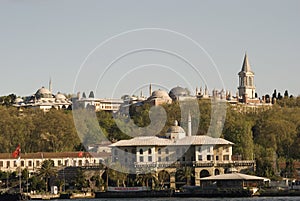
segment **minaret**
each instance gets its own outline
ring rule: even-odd
[[[150,82],[149,89],[149,98],[152,94],[152,86]]]
[[[188,129],[187,136],[192,136],[192,133],[191,135],[192,131],[191,119],[191,115],[189,110],[188,119]]]
[[[51,93],[52,95],[52,81],[50,76],[49,83],[49,90]]]
[[[246,95],[247,93],[248,98],[251,99],[255,98],[255,91],[254,78],[254,74],[252,71],[249,63],[247,54],[245,53],[241,71],[238,73],[239,77],[239,88],[238,86],[239,97],[242,97]]]

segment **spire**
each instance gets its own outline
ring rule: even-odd
[[[245,53],[244,59],[242,67],[242,70],[240,71],[249,72],[251,71],[251,69],[248,59],[247,53]]]
[[[50,76],[49,81],[49,90],[52,94],[52,81]]]
[[[149,89],[149,98],[152,94],[152,86],[150,82]]]
[[[188,129],[187,136],[191,136],[192,134],[191,135],[192,131],[191,119],[191,115],[189,110],[188,119]]]

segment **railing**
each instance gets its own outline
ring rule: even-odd
[[[253,166],[255,165],[255,161],[253,160],[243,160],[239,161],[186,161],[166,162],[135,162],[134,164],[135,168],[164,168],[169,167],[174,168],[178,168],[186,166],[199,167],[221,167],[240,166]]]

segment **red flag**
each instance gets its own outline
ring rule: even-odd
[[[12,154],[13,158],[16,158],[20,156],[20,154],[21,150],[20,145],[18,145],[14,152]]]
[[[83,157],[83,152],[81,150],[78,154],[78,157]]]

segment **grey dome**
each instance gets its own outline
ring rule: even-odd
[[[179,98],[177,97],[184,96],[189,96],[189,91],[187,89],[177,86],[170,90],[169,95],[173,100],[177,100]]]
[[[39,89],[38,89],[36,93],[35,94],[36,97],[39,98],[52,98],[52,94],[47,88],[43,87]]]
[[[174,125],[170,127],[167,131],[167,133],[185,133],[184,129],[182,127],[178,126],[178,124],[177,120],[175,120]]]
[[[159,89],[160,90],[153,91],[152,95],[151,96],[155,98],[170,98],[167,92]]]

